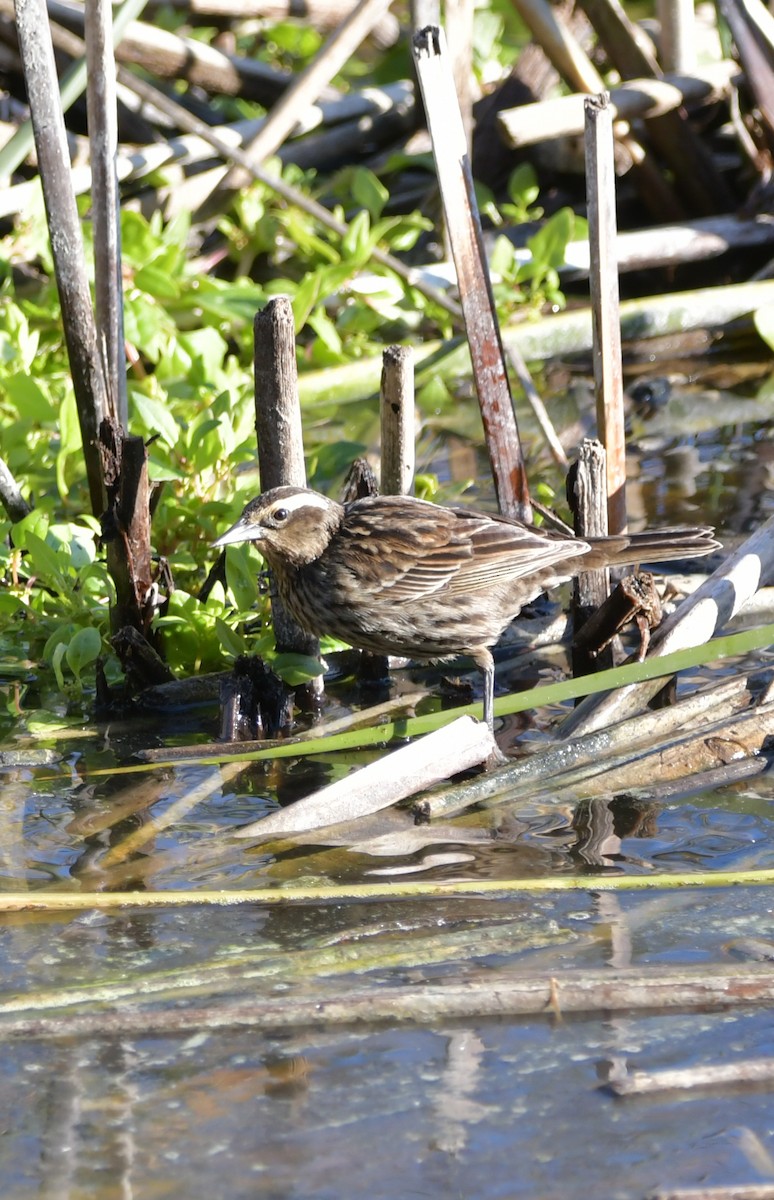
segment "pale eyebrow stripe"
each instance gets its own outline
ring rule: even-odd
[[[327,509],[331,506],[329,500],[325,497],[313,492],[308,492],[291,496],[285,499],[278,499],[272,506],[270,512],[283,508],[290,512],[306,507],[312,507],[322,509]]]

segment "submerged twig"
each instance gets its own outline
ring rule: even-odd
[[[752,1086],[774,1083],[774,1058],[763,1057],[759,1059],[718,1064],[703,1064],[699,1067],[656,1071],[638,1071],[610,1080],[606,1087],[618,1096],[625,1097],[657,1094],[666,1091],[690,1091],[721,1086]]]
[[[202,1006],[157,1010],[126,1004],[111,1011],[56,1016],[6,1017],[0,1021],[0,1037],[28,1038],[116,1036],[120,1034],[168,1034],[228,1027],[295,1028],[317,1025],[370,1025],[378,1022],[431,1024],[456,1018],[541,1015],[553,1020],[557,1012],[588,1014],[686,1010],[713,1011],[754,1004],[770,1004],[774,998],[774,972],[769,968],[707,964],[701,969],[660,966],[649,969],[585,972],[565,971],[550,977],[514,978],[510,972],[487,971],[485,978],[378,988],[315,989],[313,997],[283,993],[280,999],[261,997]]]

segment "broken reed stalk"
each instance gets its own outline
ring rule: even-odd
[[[381,810],[440,782],[453,773],[463,772],[486,761],[496,748],[491,731],[483,723],[465,716],[376,760],[312,794],[255,822],[233,831],[234,837],[260,839],[283,837],[361,818]]]
[[[449,239],[451,244],[473,368],[474,380],[482,413],[486,441],[499,505],[503,513],[529,522],[531,515],[528,486],[485,252],[462,120],[455,92],[443,30],[432,25],[418,32],[412,40],[413,56],[425,107]]]
[[[112,7],[108,0],[86,0],[85,23],[87,62],[87,102],[92,186],[91,193],[93,220],[95,272],[95,307],[98,343],[103,353],[107,392],[111,415],[126,430],[128,423],[128,410],[124,338],[120,219],[120,200],[116,164],[118,133],[115,63],[113,50]]]
[[[380,395],[381,435],[381,493],[389,495],[408,495],[413,493],[415,458],[414,363],[412,348],[393,344],[384,350]]]
[[[590,271],[590,288],[594,342],[593,361],[598,433],[606,454],[606,484],[609,533],[614,534],[625,532],[627,525],[625,488],[626,478],[626,452],[623,407],[623,384],[618,277],[616,255],[615,173],[612,119],[608,93],[588,98],[585,103],[586,122],[585,145],[587,203],[591,262]]]
[[[585,438],[580,447],[577,461],[573,466],[567,480],[567,499],[574,518],[574,531],[580,538],[605,536],[608,532],[606,473],[606,457],[604,447],[597,441]],[[573,632],[576,636],[588,619],[606,600],[610,591],[610,568],[580,573],[573,582],[572,599]],[[576,677],[614,667],[613,644],[608,645],[594,657],[584,647],[572,644],[572,674]]]
[[[16,7],[17,28],[35,138],[35,142],[46,210],[64,331],[78,412],[92,512],[98,519],[106,506],[98,443],[100,423],[109,411],[106,383],[98,342],[87,275],[79,215],[70,178],[70,162],[55,61],[44,0],[18,0]]]
[[[351,57],[388,9],[392,0],[359,0],[314,58],[272,107],[265,123],[253,140],[244,147],[244,151],[252,161],[261,164],[283,144],[299,119]],[[217,190],[217,209],[222,209],[226,197],[250,181],[250,176],[238,167],[227,171]],[[208,203],[215,199],[214,192]]]
[[[269,301],[265,308],[257,313],[254,323],[254,354],[256,427],[261,487],[263,491],[283,485],[306,487],[306,479],[295,345],[295,327],[291,302],[286,296],[280,296]],[[273,584],[270,602],[277,649],[282,652],[292,651],[319,658],[319,641],[306,633],[288,616]],[[310,699],[318,698],[324,689],[321,675],[296,690]]]
[[[116,422],[106,419],[101,423],[99,447],[108,504],[101,524],[106,547],[108,568],[116,590],[116,598],[110,612],[112,633],[116,634],[130,627],[152,644],[151,623],[156,610],[153,600],[153,571],[150,536],[150,490],[147,466],[148,455],[143,439],[137,435],[126,435]],[[134,675],[134,685],[142,687],[159,680],[146,677],[132,646],[125,659],[117,644],[117,650],[128,676]]]

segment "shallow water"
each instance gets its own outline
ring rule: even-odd
[[[438,843],[386,856],[326,841],[253,847],[229,833],[366,761],[377,751],[225,770],[192,764],[119,774],[138,749],[177,746],[215,737],[217,713],[203,709],[104,725],[72,713],[64,731],[33,735],[22,718],[5,724],[0,749],[49,751],[56,762],[0,769],[0,890],[113,888],[161,891],[380,882],[394,878],[508,881],[503,895],[183,908],[175,911],[89,909],[78,914],[5,913],[0,919],[0,1008],[3,1195],[11,1197],[349,1197],[639,1197],[663,1187],[753,1183],[774,1178],[774,1102],[766,1088],[722,1089],[644,1099],[617,1100],[603,1085],[612,1073],[768,1056],[774,1053],[774,1021],[763,1005],[716,1013],[508,1017],[425,1022],[421,1012],[423,986],[524,976],[561,979],[562,971],[695,964],[714,970],[774,956],[774,902],[768,888],[689,888],[638,894],[594,892],[599,876],[774,868],[770,775],[697,795],[613,805],[615,840],[590,859],[570,799],[560,795],[460,819]],[[675,436],[634,414],[629,496],[632,513],[651,523],[714,521],[728,543],[753,528],[772,511],[770,428],[744,410],[767,399],[701,397]],[[338,1026],[324,1018],[302,1027],[208,1029],[208,1016],[231,1002],[339,998],[368,987],[376,996],[406,985],[416,989],[417,1023]],[[450,493],[479,468],[480,453],[462,438],[438,458],[432,421],[427,424],[424,464],[439,467]],[[84,1016],[115,1018],[111,1032],[43,1037],[44,1027],[11,1036],[8,1021]],[[529,661],[513,658],[497,677],[504,688],[563,670],[562,658],[550,651]],[[171,1034],[142,1026],[143,1014],[186,1012],[201,1009],[201,1026]],[[326,718],[373,700],[344,675],[330,689]],[[578,878],[579,891],[526,894],[517,882],[535,877]],[[502,743],[543,736],[540,717],[512,719],[501,730]],[[164,814],[176,816],[124,858],[114,848]],[[407,670],[392,685],[411,693],[421,684],[437,689],[442,672]],[[707,428],[695,415],[723,402],[724,428]]]

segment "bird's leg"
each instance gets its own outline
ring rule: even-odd
[[[480,648],[472,656],[482,674],[484,683],[483,706],[483,720],[488,727],[491,736],[492,750],[485,763],[485,771],[508,763],[508,759],[499,749],[494,738],[494,693],[495,671],[494,661],[491,654],[487,648]]]
[[[483,697],[483,720],[494,734],[494,714],[493,709],[495,673],[494,661],[488,649],[482,648],[471,655],[482,674],[484,686]]]

